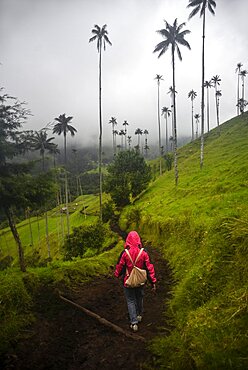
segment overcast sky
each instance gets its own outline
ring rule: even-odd
[[[134,144],[138,141],[133,132],[138,128],[149,130],[149,140],[157,140],[158,133],[157,116],[157,87],[155,78],[156,74],[162,74],[164,79],[161,83],[161,107],[170,105],[169,88],[172,84],[171,52],[166,52],[159,60],[157,54],[153,53],[154,47],[163,39],[156,31],[165,27],[164,20],[171,24],[178,17],[178,23],[186,22],[185,28],[192,32],[184,38],[191,44],[191,51],[181,45],[182,61],[176,60],[176,76],[178,131],[178,136],[191,134],[191,104],[187,94],[192,88],[198,93],[195,102],[195,113],[200,113],[202,19],[197,15],[189,21],[188,0],[0,0],[0,80],[5,92],[27,102],[33,115],[25,125],[25,129],[39,130],[63,113],[73,116],[72,125],[79,131],[74,139],[68,139],[75,146],[86,145],[91,142],[98,144],[98,55],[95,43],[89,43],[91,31],[95,24],[102,26],[106,24],[112,46],[108,46],[103,54],[102,73],[103,138],[105,143],[111,140],[111,127],[108,123],[112,116],[116,117],[118,122],[117,130],[123,129],[122,122],[129,121],[128,134],[132,135]],[[209,80],[215,75],[219,75],[221,79],[220,89],[222,93],[220,109],[220,119],[222,123],[236,115],[236,93],[237,77],[235,69],[238,62],[243,62],[243,69],[248,69],[248,0],[216,0],[217,5],[214,17],[208,11],[206,22],[206,60],[205,79]],[[211,93],[211,128],[216,126],[214,99],[214,89]],[[162,118],[162,134],[164,137],[164,122]]]

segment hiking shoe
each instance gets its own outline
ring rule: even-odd
[[[138,325],[136,324],[131,324],[130,327],[134,332],[138,331]]]
[[[142,317],[143,316],[139,315],[137,317],[138,322],[141,322],[142,321]]]

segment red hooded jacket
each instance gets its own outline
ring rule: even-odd
[[[129,276],[131,272],[133,267],[131,260],[124,249],[120,256],[114,273],[115,277],[124,277],[124,287],[128,276],[126,272],[127,269]],[[139,236],[136,231],[131,231],[128,235],[125,243],[124,248],[128,250],[130,254],[133,261],[135,261],[142,247],[142,244]],[[148,281],[149,279],[152,284],[156,283],[156,280],[154,267],[150,260],[149,256],[146,250],[143,250],[136,264],[137,267],[147,270]]]

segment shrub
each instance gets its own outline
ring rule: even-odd
[[[98,252],[103,245],[104,240],[106,232],[106,230],[103,224],[99,222],[91,225],[86,226],[82,226],[74,228],[72,234],[67,237],[63,247],[64,251],[64,259],[69,260],[78,256],[82,257],[89,248],[94,250]]]
[[[131,197],[135,197],[141,193],[147,186],[151,179],[151,170],[145,161],[144,157],[137,152],[133,150],[120,152],[115,158],[113,162],[108,168],[108,174],[105,183],[106,191],[110,193],[111,197],[117,206],[124,206],[130,203]]]
[[[102,213],[102,218],[104,223],[105,223],[115,218],[115,206],[113,201],[110,201],[103,204]]]

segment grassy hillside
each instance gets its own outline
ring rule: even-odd
[[[17,224],[17,228],[24,248],[25,257],[31,262],[34,252],[39,255],[40,261],[47,259],[48,255],[47,247],[45,214],[38,217],[31,217]],[[69,216],[70,230],[81,225],[86,225],[90,224],[96,220],[99,210],[99,197],[95,195],[85,195],[79,197],[73,202],[69,204]],[[61,248],[65,236],[67,232],[66,214],[62,210],[62,206],[60,206],[48,211],[48,227],[51,257],[57,259],[61,259]],[[17,258],[17,247],[9,227],[4,229],[0,230],[0,260],[10,255],[14,260],[12,264],[16,265],[18,263]]]
[[[247,261],[248,225],[248,114],[233,119],[221,126],[221,135],[214,129],[205,139],[204,166],[200,171],[199,147],[201,142],[196,141],[187,145],[179,150],[179,186],[175,188],[173,171],[167,172],[153,183],[134,205],[127,207],[121,218],[121,227],[130,229],[134,227],[141,231],[143,237],[151,241],[153,245],[159,247],[170,264],[173,271],[175,283],[172,299],[169,306],[174,329],[168,336],[154,341],[152,348],[158,356],[158,368],[183,369],[243,369],[248,367],[247,341],[248,275]]]

